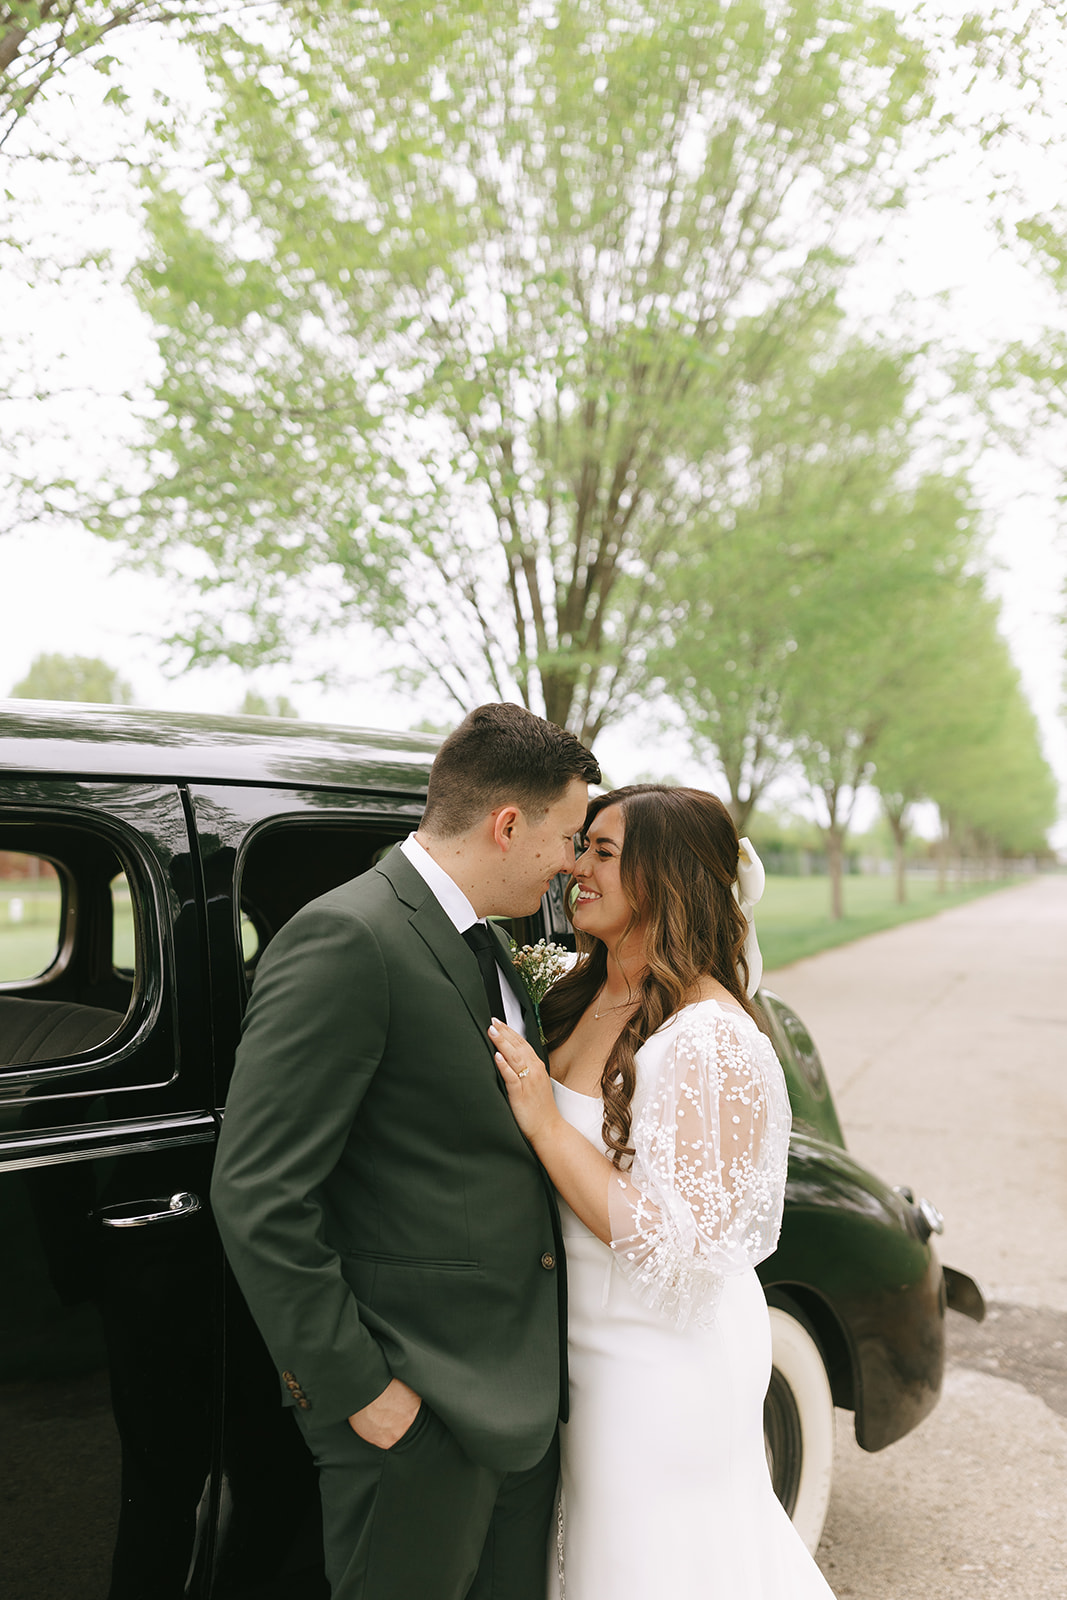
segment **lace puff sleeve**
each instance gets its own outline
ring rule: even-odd
[[[609,1218],[616,1261],[640,1299],[681,1327],[691,1319],[702,1323],[712,1320],[726,1276],[754,1266],[774,1251],[781,1225],[791,1114],[784,1078],[771,1044],[747,1017],[727,1014],[710,1004],[701,1004],[682,1012],[643,1048],[641,1090],[630,1137],[635,1151],[630,1171],[612,1180],[609,1191]]]

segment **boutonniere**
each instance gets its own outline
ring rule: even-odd
[[[544,1038],[540,1020],[540,1004],[551,985],[566,972],[568,965],[568,953],[565,948],[542,938],[536,944],[520,946],[512,942],[512,961],[532,1000],[542,1042]]]

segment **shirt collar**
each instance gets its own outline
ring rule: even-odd
[[[439,863],[429,854],[412,833],[400,843],[400,849],[410,863],[425,881],[446,914],[461,934],[478,922],[485,922],[477,914],[464,893]]]

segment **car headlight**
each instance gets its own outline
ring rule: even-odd
[[[941,1235],[944,1230],[944,1219],[942,1214],[936,1206],[927,1199],[921,1198],[915,1210],[925,1230],[925,1236],[928,1237],[932,1234]]]
[[[911,1209],[920,1238],[924,1242],[933,1234],[941,1235],[944,1230],[944,1219],[942,1214],[934,1204],[924,1197],[915,1203],[913,1190],[905,1185],[897,1185],[895,1190],[906,1202]]]

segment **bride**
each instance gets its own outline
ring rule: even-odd
[[[771,1364],[769,1318],[754,1266],[775,1249],[782,1211],[791,1112],[781,1068],[748,999],[760,980],[758,947],[742,909],[762,892],[763,870],[716,797],[693,789],[648,785],[619,789],[592,801],[574,874],[572,916],[582,960],[545,996],[540,1015],[551,1057],[551,1080],[530,1044],[496,1018],[490,1031],[513,1113],[559,1191],[567,1251],[569,1294],[570,1422],[561,1429],[562,1469],[558,1559],[551,1563],[548,1600],[832,1600],[831,1591],[773,1493],[764,1448],[762,1412]]]

